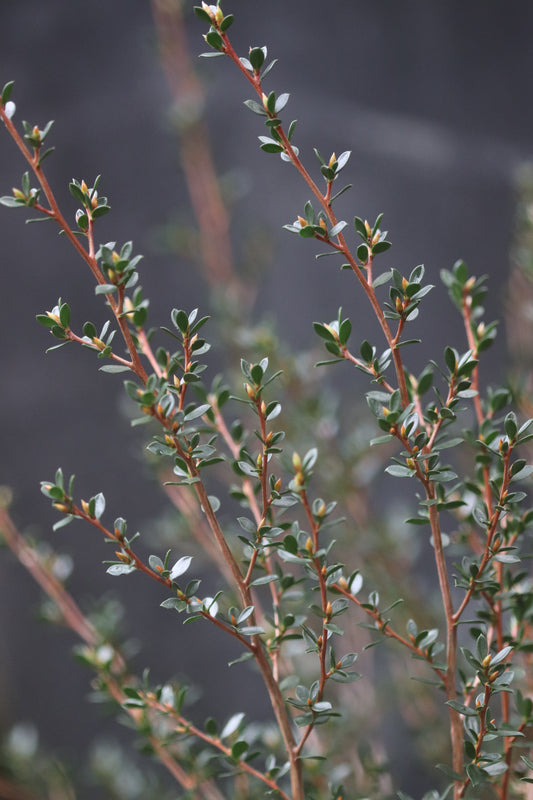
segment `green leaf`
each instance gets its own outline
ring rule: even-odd
[[[214,30],[210,30],[205,37],[206,42],[217,51],[221,51],[224,45],[221,37],[219,33]]]
[[[392,277],[392,270],[388,270],[387,272],[383,273],[376,278],[373,282],[373,288],[376,288],[390,281]]]
[[[279,59],[275,59],[263,70],[261,78],[264,79],[265,77],[275,65]]]
[[[388,466],[384,471],[395,477],[412,477],[416,474],[415,470],[408,467],[397,464],[393,464]]]
[[[127,371],[131,371],[131,368],[129,366],[117,364],[110,364],[99,367],[99,371],[110,373],[121,373]]]
[[[192,410],[187,413],[184,417],[184,422],[188,422],[198,418],[202,416],[211,408],[211,404],[203,404],[198,406]]]
[[[392,246],[390,242],[385,241],[381,241],[372,246],[372,255],[377,255],[387,251]]]
[[[117,286],[113,284],[109,284],[103,283],[105,284],[98,284],[94,289],[95,295],[105,294],[109,294],[117,291]]]
[[[258,586],[263,585],[277,581],[281,580],[278,575],[270,574],[269,575],[265,575],[255,579],[250,585],[253,586]]]
[[[329,236],[334,237],[338,235],[347,225],[347,223],[346,222],[341,220],[334,226],[333,226],[329,232]]]
[[[247,661],[254,657],[254,654],[248,650],[246,650],[237,658],[229,662],[228,661],[228,666],[233,666],[233,665]]]
[[[312,324],[316,334],[323,339],[330,341],[335,341],[335,336],[323,323],[315,322]]]
[[[263,106],[254,100],[251,99],[244,101],[244,105],[248,107],[252,112],[263,117],[268,116]]]
[[[276,100],[274,110],[277,115],[286,105],[289,99],[290,94],[286,93],[282,93]]]
[[[236,760],[240,760],[247,751],[249,747],[248,743],[244,740],[240,740],[235,743],[232,747],[231,752],[232,757]]]
[[[0,199],[0,204],[4,205],[4,206],[13,208],[18,207],[25,207],[25,202],[17,199],[12,196],[2,196]]]
[[[447,701],[447,703],[449,706],[463,716],[475,717],[478,716],[478,712],[474,709],[472,707],[466,706],[457,701],[451,700]]]
[[[352,327],[351,321],[348,319],[344,319],[339,328],[339,339],[342,345],[346,345],[347,342],[351,333]]]
[[[457,359],[456,354],[451,347],[447,346],[444,353],[444,357],[446,365],[452,374],[457,368]]]
[[[369,257],[369,249],[366,244],[362,244],[357,247],[357,257],[361,262],[363,264],[367,264]]]
[[[226,738],[230,736],[237,731],[239,727],[243,721],[245,716],[243,712],[239,712],[235,714],[228,720],[220,734],[220,739]]]
[[[505,418],[504,422],[504,426],[505,432],[509,438],[511,440],[515,438],[518,432],[518,427],[516,415],[512,412],[509,412]]]
[[[118,564],[113,564],[105,571],[111,575],[116,576],[128,574],[136,570],[136,566],[133,564],[127,564],[122,563]]]
[[[4,85],[1,95],[1,101],[4,106],[10,100],[12,92],[14,85],[14,81],[10,81]]]
[[[199,18],[201,20],[209,24],[210,26],[211,22],[211,18],[207,12],[202,8],[194,5],[193,9],[195,13]]]
[[[226,16],[225,16],[219,26],[221,31],[224,32],[229,29],[229,27],[233,24],[234,20],[234,15],[230,14]]]
[[[72,522],[75,518],[73,515],[67,515],[67,516],[57,522],[53,525],[53,530],[55,531],[63,527],[64,527]]]
[[[160,606],[166,609],[176,610],[176,611],[180,612],[184,611],[187,607],[187,602],[176,597],[171,597],[162,602]]]

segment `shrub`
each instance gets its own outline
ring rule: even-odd
[[[282,348],[260,352],[274,335],[243,312],[251,288],[233,270],[220,191],[205,160],[197,168],[189,149],[203,140],[202,123],[195,118],[182,133],[183,160],[196,193],[200,236],[196,244],[207,279],[216,290],[217,332],[229,359],[240,349],[240,379],[208,378],[208,318],[198,311],[173,308],[166,326],[150,328],[149,303],[138,283],[140,259],[131,241],[98,243],[99,219],[111,210],[99,184],[73,179],[68,187],[78,207],[72,224],[59,206],[44,170],[51,124],[16,127],[12,81],[2,88],[0,117],[28,166],[19,186],[0,200],[4,206],[29,210],[31,218],[52,220],[92,274],[109,316],[104,325],[78,324],[65,299],[36,317],[61,348],[70,343],[92,351],[102,372],[123,375],[134,427],[147,424],[149,459],[181,518],[171,547],[130,532],[125,517],[110,519],[103,492],[82,500],[72,480],[59,469],[41,488],[59,515],[54,530],[81,520],[112,545],[113,555],[104,561],[108,576],[140,575],[160,585],[162,607],[199,626],[203,637],[217,630],[233,641],[236,654],[230,669],[244,671],[253,665],[271,706],[271,720],[258,723],[237,704],[226,723],[196,720],[189,687],[181,678],[153,686],[148,672],[136,676],[108,614],[84,613],[66,587],[60,559],[21,536],[9,513],[7,492],[0,517],[3,540],[52,601],[47,613],[80,636],[77,657],[93,671],[95,697],[110,701],[188,798],[275,796],[292,800],[390,795],[382,743],[394,714],[413,713],[420,764],[425,757],[441,759],[437,788],[425,797],[517,797],[533,766],[526,752],[533,715],[529,669],[533,596],[524,560],[529,558],[532,515],[523,486],[533,469],[526,461],[533,420],[522,418],[523,396],[507,387],[481,386],[480,368],[497,328],[484,320],[485,279],[474,277],[462,260],[440,274],[465,332],[462,350],[451,346],[417,369],[416,338],[409,332],[431,288],[420,265],[404,274],[384,262],[391,245],[381,215],[369,223],[363,214],[348,222],[336,216],[351,153],[323,155],[316,149],[318,180],[300,158],[288,93],[271,91],[267,48],[259,45],[240,58],[231,44],[232,15],[206,2],[194,10],[206,27],[207,54],[229,58],[253,95],[244,103],[266,128],[259,137],[262,151],[293,166],[311,198],[285,227],[293,236],[311,240],[319,258],[330,257],[360,289],[360,303],[369,302],[380,331],[354,344],[351,319],[358,311],[340,308],[335,319],[313,324],[325,354],[318,364],[325,376],[343,362],[365,375],[374,459],[387,475],[380,486],[387,519],[368,513],[366,422],[346,441],[321,435],[325,425],[343,430],[326,381],[319,388],[306,376],[307,358]],[[131,766],[121,772],[111,752],[102,751],[94,770],[120,796],[161,796],[162,789]],[[173,33],[180,36],[180,17],[157,3],[165,58],[170,58]],[[379,669],[375,681],[355,670],[359,650],[389,642],[386,654],[364,662]],[[28,763],[10,741],[8,779],[31,779]],[[416,535],[432,543],[432,567],[403,552]],[[206,591],[201,550],[220,572],[215,588]],[[437,597],[427,601],[416,570],[438,584]],[[415,688],[403,680],[404,653],[412,657],[408,673],[419,682]],[[415,503],[405,532],[400,512],[407,502]],[[379,670],[393,672],[393,692],[388,692]],[[354,634],[352,619],[364,632]]]

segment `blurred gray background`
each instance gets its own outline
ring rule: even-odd
[[[518,168],[532,156],[533,5],[522,0],[438,0],[340,0],[331,3],[314,0],[234,0],[222,6],[236,15],[231,40],[243,56],[250,45],[268,44],[270,56],[280,59],[267,84],[273,89],[292,93],[285,117],[299,119],[295,140],[306,163],[313,165],[313,146],[325,155],[353,150],[344,178],[355,186],[339,203],[339,215],[372,219],[382,210],[394,247],[382,262],[404,271],[425,262],[431,283],[439,284],[438,271],[463,257],[474,272],[491,275],[487,318],[493,319],[506,281],[516,199],[514,185]],[[52,307],[60,295],[71,304],[75,322],[103,319],[90,274],[51,225],[24,225],[25,212],[0,207],[0,265],[3,285],[0,321],[2,362],[0,483],[13,487],[16,522],[76,557],[75,594],[81,601],[111,589],[120,592],[133,618],[148,623],[151,638],[138,664],[155,660],[154,679],[181,672],[197,675],[214,649],[227,661],[224,641],[202,637],[191,646],[193,631],[157,609],[162,597],[158,587],[140,586],[140,576],[123,582],[108,578],[99,562],[109,554],[96,534],[75,525],[52,534],[53,515],[39,490],[39,481],[53,476],[58,465],[77,476],[78,495],[87,497],[103,488],[112,514],[125,516],[149,541],[149,526],[164,500],[141,463],[141,438],[131,439],[128,420],[116,416],[122,400],[121,379],[98,372],[92,354],[69,347],[45,356],[44,349],[54,343],[33,317]],[[60,204],[73,216],[77,205],[66,188],[71,177],[92,181],[98,173],[113,210],[96,231],[100,241],[133,239],[137,252],[145,253],[140,280],[152,302],[152,324],[167,324],[170,307],[208,307],[206,286],[192,263],[161,251],[156,227],[180,213],[192,220],[169,113],[171,98],[160,64],[149,3],[136,0],[46,0],[0,2],[0,83],[15,79],[16,123],[24,119],[42,126],[50,119],[57,121],[48,139],[58,150],[45,164]],[[369,317],[353,282],[330,260],[314,261],[315,248],[280,229],[301,213],[309,194],[291,167],[259,151],[256,135],[264,134],[261,121],[241,105],[251,92],[229,61],[199,61],[199,72],[209,84],[207,113],[219,172],[231,171],[241,192],[235,208],[234,245],[239,254],[239,230],[248,225],[265,227],[274,258],[260,280],[256,313],[273,315],[281,333],[301,347],[312,339],[311,321],[333,319],[340,301],[351,314],[356,334]],[[90,736],[113,730],[113,724],[84,702],[90,673],[72,661],[68,651],[74,637],[34,621],[39,592],[19,565],[3,550],[0,559],[0,727],[31,719],[37,723],[43,742],[81,766]],[[423,332],[433,354],[451,342],[462,346],[442,287],[428,298]],[[26,167],[6,134],[0,130],[0,194],[10,194]],[[221,672],[221,684],[212,683],[204,696],[205,712],[227,713],[226,699],[243,686],[243,673]],[[204,26],[191,14],[192,2],[184,4],[192,53],[202,52]],[[503,338],[494,354],[504,353]]]

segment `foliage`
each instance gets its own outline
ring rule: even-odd
[[[240,380],[206,379],[209,321],[196,310],[171,309],[168,325],[149,328],[149,303],[138,283],[140,259],[131,242],[97,244],[98,219],[111,210],[96,181],[72,180],[69,188],[78,205],[72,225],[59,207],[43,168],[51,124],[14,126],[13,82],[2,89],[0,113],[5,129],[28,163],[20,185],[0,203],[55,222],[93,275],[110,317],[100,330],[91,320],[80,325],[63,298],[36,318],[61,348],[71,343],[92,351],[102,372],[124,375],[134,426],[147,424],[147,449],[168,494],[193,536],[220,569],[219,587],[206,593],[190,542],[144,555],[140,533],[130,534],[125,517],[110,520],[103,492],[82,500],[60,468],[41,490],[60,515],[55,530],[80,520],[99,533],[115,552],[103,563],[111,578],[139,573],[160,585],[162,607],[209,631],[216,628],[234,641],[238,653],[230,668],[246,670],[252,661],[262,680],[276,726],[254,722],[238,707],[223,725],[210,717],[202,726],[193,719],[185,682],[151,683],[149,672],[137,677],[128,666],[126,653],[103,616],[94,619],[81,611],[54,565],[57,561],[20,535],[4,503],[0,515],[3,539],[52,600],[56,618],[79,634],[77,657],[95,673],[94,692],[112,702],[188,798],[261,797],[269,795],[292,800],[384,796],[390,792],[376,747],[384,725],[375,711],[365,720],[357,707],[363,700],[349,620],[364,626],[367,648],[388,640],[390,662],[407,652],[414,661],[412,675],[424,684],[415,691],[446,708],[446,716],[428,714],[420,728],[447,739],[431,798],[517,797],[533,766],[526,749],[533,721],[531,674],[533,595],[524,560],[530,557],[532,512],[523,486],[533,471],[527,457],[533,422],[511,407],[512,391],[503,387],[480,388],[480,366],[496,335],[496,324],[484,321],[485,278],[475,278],[461,260],[440,275],[464,327],[464,350],[448,347],[414,374],[408,365],[417,340],[408,331],[432,288],[421,265],[406,274],[380,266],[391,245],[380,214],[372,224],[359,215],[350,222],[337,218],[335,201],[351,187],[341,184],[351,153],[324,157],[316,150],[319,184],[300,159],[293,121],[288,122],[289,93],[268,91],[271,63],[265,46],[251,47],[246,57],[238,57],[227,33],[235,19],[218,5],[203,4],[194,10],[206,26],[207,56],[226,56],[240,72],[254,95],[244,103],[267,129],[259,137],[261,151],[292,164],[311,196],[286,230],[321,247],[315,257],[336,256],[372,306],[383,340],[353,344],[353,323],[341,307],[335,320],[315,322],[314,329],[325,352],[320,370],[345,362],[367,376],[366,402],[375,422],[370,445],[382,452],[388,503],[395,504],[394,479],[403,479],[400,497],[417,499],[417,509],[407,522],[431,541],[441,604],[435,625],[395,552],[388,550],[386,524],[366,518],[355,548],[342,529],[341,507],[349,530],[359,523],[353,511],[363,493],[356,476],[365,448],[347,455],[340,442],[332,446],[334,469],[324,470],[312,414],[333,412],[328,395],[321,395],[312,411],[296,396],[292,413],[284,408],[296,386],[298,356],[287,352],[254,353],[261,339],[256,328],[240,364]],[[239,347],[239,330],[232,316],[248,289],[234,274],[221,327],[229,354]],[[124,796],[108,751],[94,766],[112,796]],[[379,536],[388,578],[373,568],[368,537]],[[149,777],[137,777],[134,796],[162,796],[162,789]],[[216,282],[216,266],[207,247],[203,253],[206,275]],[[408,702],[414,688],[397,683]],[[279,363],[288,368],[285,386],[281,385]],[[131,782],[134,767],[121,780]]]

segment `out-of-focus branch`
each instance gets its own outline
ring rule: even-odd
[[[237,299],[245,299],[245,287],[236,274],[229,230],[230,220],[221,192],[212,155],[207,127],[204,121],[205,93],[192,65],[183,22],[183,0],[152,0],[152,7],[159,43],[161,61],[176,108],[176,126],[178,134],[180,158],[199,232],[201,264],[205,278],[210,288],[224,288],[234,294]]]
[[[13,522],[6,506],[6,497],[0,497],[0,533],[5,543],[50,599],[54,601],[60,611],[64,624],[76,633],[87,646],[92,649],[103,643],[97,631],[84,615],[73,598],[61,583],[39,558],[33,547],[28,544]],[[222,796],[214,784],[209,781],[199,782],[195,774],[190,774],[181,766],[168,749],[157,737],[149,735],[149,741],[157,757],[167,770],[183,788],[194,793],[190,795],[200,800],[223,800]],[[127,697],[122,688],[121,675],[124,676],[125,664],[119,653],[114,649],[115,653],[110,671],[100,675],[110,695],[138,725],[142,724],[143,713],[140,709],[124,707]],[[5,787],[0,779],[0,797],[6,800],[33,800],[33,796],[26,793],[8,782]]]

